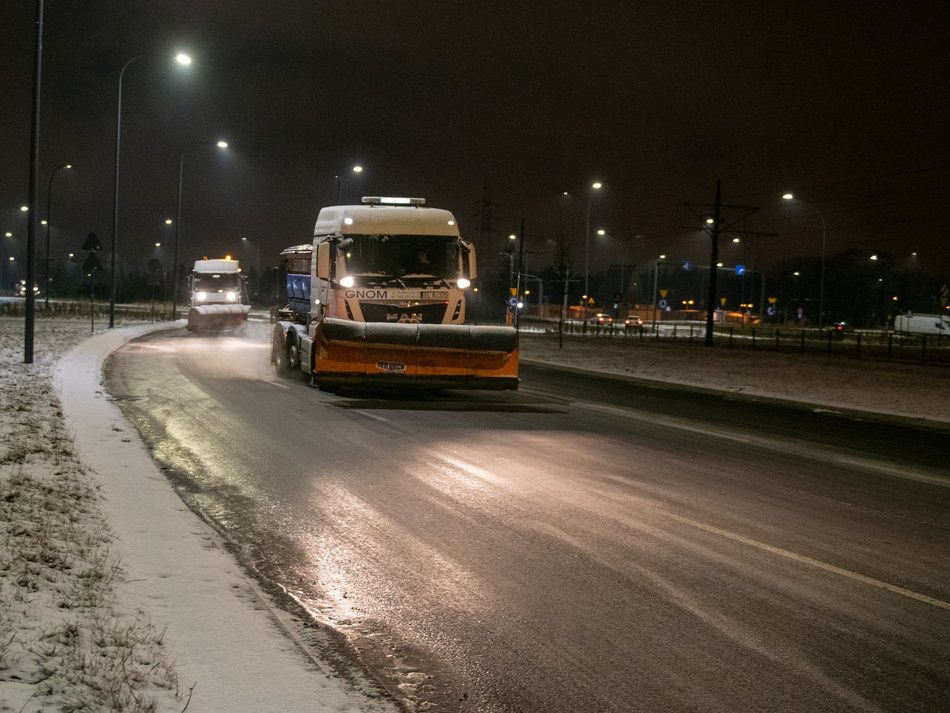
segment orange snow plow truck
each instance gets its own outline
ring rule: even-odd
[[[300,372],[322,390],[332,391],[342,386],[402,386],[422,388],[516,389],[518,385],[518,337],[515,329],[507,326],[475,326],[466,324],[466,293],[476,276],[475,247],[461,238],[455,219],[450,211],[425,207],[423,198],[363,198],[362,205],[327,206],[319,212],[312,243],[290,247],[281,252],[281,267],[286,279],[287,305],[273,313],[271,360],[279,377]]]

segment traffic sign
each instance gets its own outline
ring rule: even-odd
[[[97,237],[95,232],[90,232],[84,242],[81,249],[85,251],[97,251],[102,249],[101,245]]]
[[[739,276],[744,275],[746,271],[746,266],[737,264],[735,267],[735,274]]]
[[[101,269],[101,264],[96,255],[95,252],[90,251],[88,254],[86,259],[83,264],[83,271],[89,273],[97,271]]]

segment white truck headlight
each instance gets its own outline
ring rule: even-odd
[[[207,298],[207,292],[201,291],[200,291],[196,294],[196,298],[199,302],[201,301],[205,301]]]
[[[354,286],[355,282],[353,277],[349,275],[343,277],[340,281],[340,285],[345,288],[350,288]]]
[[[235,301],[237,296],[235,292],[233,291],[228,291],[226,294],[226,300],[229,302],[233,302]]]

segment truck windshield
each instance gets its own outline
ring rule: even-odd
[[[369,234],[371,235],[346,235],[341,244],[345,259],[347,273],[356,276],[373,276],[377,277],[454,279],[458,277],[459,263],[459,239],[455,236]]]
[[[194,275],[194,289],[207,292],[226,291],[237,291],[240,287],[240,276],[235,273],[219,273],[201,274],[199,273]]]

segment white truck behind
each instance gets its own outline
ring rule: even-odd
[[[250,302],[245,277],[238,261],[227,257],[221,259],[204,259],[195,261],[193,269],[188,278],[190,297],[190,306],[187,318],[187,330],[192,331],[217,331],[223,329],[239,330],[245,326],[250,308]]]
[[[894,320],[894,331],[903,334],[935,335],[950,336],[950,316],[933,314],[914,314],[910,312],[906,314],[896,316]]]

